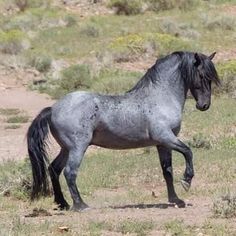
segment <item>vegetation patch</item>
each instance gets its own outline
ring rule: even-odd
[[[17,129],[21,127],[19,124],[12,124],[14,125],[9,125],[4,127],[4,129]]]
[[[225,148],[230,149],[236,149],[236,133],[234,137],[227,137],[223,139],[222,144]]]
[[[213,146],[212,145],[210,141],[206,136],[201,133],[194,135],[191,141],[188,141],[188,145],[191,147],[196,148],[200,148],[209,149]]]
[[[48,72],[50,70],[51,66],[52,60],[49,56],[45,55],[35,55],[28,59],[30,61],[28,62],[30,66],[35,68],[37,70],[42,73]]]
[[[171,235],[191,235],[190,229],[184,224],[182,220],[179,220],[175,219],[170,221],[169,221],[164,224],[164,230],[170,234]]]
[[[29,159],[26,160],[18,162],[12,161],[1,162],[0,167],[1,167],[0,180],[0,193],[7,197],[11,196],[18,199],[24,200],[28,200],[30,196],[31,190],[31,173]]]
[[[116,227],[116,231],[119,232],[120,232],[125,235],[128,234],[135,234],[138,236],[143,236],[148,235],[149,232],[153,229],[154,229],[155,224],[151,221],[147,221],[131,220],[127,220],[120,222]]]
[[[160,28],[162,32],[162,33],[169,34],[176,37],[182,37],[190,39],[198,39],[201,35],[198,29],[194,25],[194,24],[190,22],[191,23],[181,22],[181,23],[174,21],[176,20],[169,19],[165,19],[160,22]]]
[[[218,94],[220,93],[224,93],[228,94],[232,96],[236,91],[236,60],[229,60],[231,61],[224,62],[217,64],[217,71],[222,81],[222,86],[218,88],[215,88],[215,92]]]
[[[37,32],[42,29],[55,27],[60,26],[69,26],[74,25],[75,22],[72,23],[71,15],[69,15],[57,8],[52,8],[48,7],[50,8],[35,8],[29,9],[23,13],[21,14],[15,15],[11,17],[5,19],[5,24],[4,22],[3,28],[6,30],[19,30],[23,31],[27,33],[30,31],[37,31]],[[31,36],[30,32],[29,35]]]
[[[123,36],[117,38],[111,43],[110,47],[115,53],[119,53],[120,57],[122,56],[128,60],[136,56],[136,57],[144,54],[148,52],[150,53],[150,46],[151,48],[151,54],[160,56],[174,51],[181,50],[186,50],[190,48],[189,42],[168,34],[152,33],[144,33],[142,34],[131,34]],[[118,60],[122,61],[122,58]]]
[[[26,37],[24,33],[19,30],[1,31],[0,29],[0,50],[2,53],[9,54],[17,54],[22,51],[23,47],[22,42]]]
[[[58,80],[48,78],[45,83],[37,85],[32,86],[33,89],[36,89],[43,93],[47,93],[54,98],[59,98],[65,95],[70,92],[81,90],[89,90],[101,93],[112,94],[116,94],[123,93],[133,87],[137,81],[137,80],[141,78],[141,74],[137,72],[132,72],[114,69],[113,70],[106,68],[101,69],[98,73],[93,73],[93,70],[90,66],[82,64],[80,65],[74,65],[66,69],[61,72],[61,78]]]
[[[219,15],[221,16],[211,16],[206,18],[204,22],[204,25],[207,29],[212,31],[213,30],[234,30],[236,26],[236,22],[235,17],[223,15]]]
[[[176,9],[185,10],[185,11],[193,9],[198,3],[199,5],[199,1],[193,0],[157,0],[148,0],[148,9],[156,12],[168,10],[172,9]],[[144,2],[146,2],[145,0]]]
[[[180,0],[182,1],[174,0],[150,0],[146,1],[142,0],[130,0],[132,1],[124,0],[110,0],[110,2],[108,6],[115,9],[116,13],[116,14],[120,15],[122,14],[129,15],[133,15],[141,13],[145,11],[146,10],[157,12],[169,10],[174,9],[178,9],[186,11],[189,10],[193,9],[199,2],[195,0]]]
[[[45,8],[50,6],[51,2],[51,0],[14,0],[15,5],[18,7],[20,11],[24,11],[28,8],[34,8],[45,7]]]
[[[117,224],[113,224],[108,222],[103,221],[99,222],[94,222],[92,220],[89,224],[87,228],[87,232],[90,232],[90,234],[95,235],[100,235],[105,231],[122,233],[122,235],[125,235],[134,234],[138,236],[143,236],[148,235],[149,232],[154,229],[155,225],[153,221],[146,221],[132,220],[128,219],[130,220],[125,220],[118,223]]]
[[[138,72],[127,71],[116,69],[109,69],[105,68],[100,71],[100,73],[94,78],[94,83],[91,88],[93,90],[100,93],[111,94],[120,94],[125,92],[132,88],[142,76],[142,74]]]
[[[86,232],[89,232],[91,236],[92,235],[102,235],[102,231],[113,231],[113,227],[114,227],[111,223],[104,221],[90,221],[87,226],[86,228]]]
[[[21,111],[19,109],[15,108],[0,108],[0,115],[9,116],[14,115],[18,115]]]
[[[204,224],[196,226],[196,225],[191,226],[186,224],[181,220],[174,219],[176,220],[167,221],[164,226],[164,230],[171,235],[175,236],[200,235],[234,235],[234,229],[231,229],[224,224],[218,223],[208,220],[205,221]]]
[[[27,115],[15,115],[17,116],[12,116],[7,118],[6,122],[9,123],[27,123],[29,119],[29,116]]]
[[[213,209],[214,216],[224,218],[229,218],[236,217],[236,197],[235,193],[229,192],[226,193],[216,198],[213,203]]]
[[[122,14],[129,15],[133,15],[141,13],[142,9],[142,1],[140,0],[110,0],[109,7],[114,8],[116,12],[116,14],[120,15]]]

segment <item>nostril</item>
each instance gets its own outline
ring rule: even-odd
[[[208,108],[208,104],[204,104],[203,107],[203,109],[207,109]]]

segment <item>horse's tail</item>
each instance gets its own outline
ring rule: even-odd
[[[49,130],[51,123],[51,107],[47,107],[43,109],[33,121],[30,126],[27,133],[28,153],[31,163],[32,169],[32,173],[33,177],[31,199],[33,199],[43,195],[45,196],[49,194],[49,186],[47,176],[47,165],[46,165],[49,161],[46,149],[47,145],[46,141],[48,136]]]

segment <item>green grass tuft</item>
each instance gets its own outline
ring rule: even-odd
[[[21,111],[19,109],[15,108],[0,108],[0,115],[9,116],[14,115],[18,115]]]
[[[9,123],[27,123],[29,119],[29,116],[27,115],[15,115],[17,116],[12,116],[7,118],[6,122]]]
[[[126,220],[121,222],[116,226],[116,231],[126,235],[127,234],[135,234],[138,236],[143,236],[148,235],[148,233],[154,228],[154,224],[152,221],[148,221],[130,220]]]

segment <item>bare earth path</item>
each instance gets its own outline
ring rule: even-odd
[[[44,95],[41,95],[33,91],[29,91],[23,86],[17,87],[7,88],[1,87],[0,94],[0,109],[18,109],[26,113],[30,117],[29,120],[30,122],[34,116],[43,108],[50,105],[54,102],[51,99]],[[29,123],[20,124],[20,128],[12,129],[7,128],[10,124],[6,123],[7,116],[1,114],[0,119],[1,120],[0,127],[0,160],[14,159],[22,159],[26,157],[27,150],[26,149],[26,141],[25,137]]]

